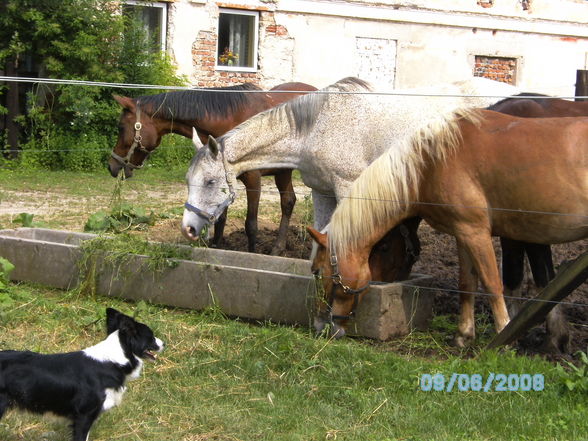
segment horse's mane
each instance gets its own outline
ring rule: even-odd
[[[499,110],[502,105],[506,103],[514,100],[527,99],[534,101],[541,105],[547,101],[541,98],[549,97],[549,95],[542,94],[538,93],[524,92],[513,96],[505,98],[487,107],[486,110]],[[534,99],[533,97],[537,97],[539,99]]]
[[[245,83],[233,86],[194,90],[176,91],[138,97],[134,99],[141,109],[151,116],[155,116],[167,120],[180,120],[201,119],[207,117],[225,117],[262,98],[262,94],[248,91],[261,91],[259,87],[252,83]]]
[[[280,105],[253,116],[222,136],[219,140],[222,145],[224,139],[229,138],[236,133],[252,125],[256,125],[262,122],[266,121],[272,124],[286,118],[289,123],[291,130],[295,131],[298,136],[303,136],[309,133],[314,126],[321,111],[333,98],[334,94],[339,93],[368,92],[373,90],[370,84],[360,79],[352,77],[347,77],[325,88],[299,96]]]
[[[411,138],[391,147],[371,164],[354,182],[347,197],[342,199],[332,216],[329,226],[329,242],[332,250],[341,255],[356,249],[368,238],[374,234],[377,226],[387,222],[391,217],[400,218],[410,208],[406,201],[414,201],[418,196],[419,179],[426,159],[433,161],[443,161],[458,148],[461,138],[461,133],[459,129],[459,121],[464,119],[478,125],[480,120],[479,111],[470,108],[457,110],[441,116],[418,131]]]

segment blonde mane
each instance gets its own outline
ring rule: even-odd
[[[328,228],[330,248],[338,254],[343,255],[358,248],[365,240],[376,232],[376,226],[386,223],[393,217],[401,219],[411,206],[406,202],[417,200],[420,175],[426,158],[432,161],[445,161],[447,157],[455,152],[461,141],[461,133],[459,129],[459,121],[464,119],[477,125],[480,121],[479,111],[475,109],[459,109],[439,118],[417,131],[412,137],[390,148],[373,162],[354,182],[347,197],[340,202],[333,214]]]

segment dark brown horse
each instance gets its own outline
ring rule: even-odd
[[[231,87],[171,92],[133,98],[114,96],[115,100],[123,107],[119,122],[119,135],[107,167],[114,178],[123,170],[126,177],[131,177],[134,169],[140,168],[151,152],[160,145],[162,137],[166,134],[175,133],[192,139],[194,127],[197,131],[199,137],[205,144],[209,135],[216,137],[221,135],[250,117],[258,113],[316,88],[305,83],[291,82],[274,87],[271,91],[264,92],[254,84],[247,83]],[[257,225],[257,218],[261,187],[261,176],[274,176],[277,188],[280,192],[282,216],[277,239],[271,254],[280,254],[285,248],[289,222],[296,199],[291,180],[292,170],[280,169],[266,169],[244,173],[238,177],[247,189],[247,215],[245,223],[249,251],[255,252]],[[213,241],[213,246],[218,246],[221,242],[226,219],[226,209],[216,222]]]
[[[538,289],[543,289],[555,274],[550,246],[516,241],[501,237],[502,256],[503,262],[502,273],[506,296],[521,297],[522,285],[524,274],[524,256],[527,255],[535,284]],[[523,93],[504,99],[489,107],[487,109],[515,116],[530,118],[588,116],[588,102],[571,101],[532,93]],[[560,304],[551,311],[546,320],[547,338],[545,345],[545,349],[551,352],[568,352],[570,343],[569,329],[562,309]],[[516,302],[510,302],[509,308],[511,317],[516,313]]]

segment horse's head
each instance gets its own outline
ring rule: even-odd
[[[352,318],[356,307],[367,290],[369,280],[392,282],[409,278],[412,267],[420,255],[420,243],[417,233],[421,218],[415,217],[406,220],[391,230],[372,247],[350,256],[338,256],[330,251],[327,234],[322,234],[311,228],[307,229],[318,246],[312,265],[312,271],[316,278],[319,295],[318,313],[314,323],[317,333],[322,332],[326,325],[331,325],[331,335],[341,336],[345,334],[344,326],[348,319]]]
[[[322,333],[326,326],[330,324],[329,336],[337,338],[344,336],[346,323],[353,317],[356,308],[363,296],[368,291],[371,275],[368,260],[369,253],[348,254],[343,256],[338,256],[330,250],[327,234],[321,233],[308,226],[307,230],[318,246],[311,268],[317,283],[318,297],[317,314],[314,321],[314,326],[317,333]]]
[[[225,162],[223,153],[219,148],[219,143],[210,135],[207,144],[203,146],[195,131],[193,141],[196,149],[196,153],[192,160],[186,176],[188,188],[188,198],[185,207],[182,224],[182,232],[185,237],[193,241],[197,240],[204,227],[215,223],[227,207],[234,201],[235,191],[233,187],[234,177],[229,176],[228,164]]]
[[[113,177],[117,177],[121,170],[123,170],[126,178],[131,177],[134,169],[142,167],[143,163],[148,156],[161,142],[161,136],[152,117],[145,112],[140,108],[140,103],[131,98],[118,96],[114,95],[114,99],[123,107],[119,122],[119,135],[115,146],[108,162],[108,167],[110,172]]]

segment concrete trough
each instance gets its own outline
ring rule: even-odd
[[[198,310],[217,305],[226,315],[250,319],[308,326],[312,323],[315,293],[309,262],[305,260],[205,248],[194,248],[176,245],[188,251],[190,260],[178,260],[175,266],[159,271],[150,269],[148,256],[132,255],[117,264],[97,256],[96,292],[100,294]],[[11,230],[0,230],[0,256],[8,259],[16,266],[11,276],[13,280],[34,282],[53,287],[67,289],[76,287],[80,281],[79,261],[82,257],[81,243],[97,235],[36,228],[20,228]],[[430,290],[420,290],[418,286],[427,287],[432,279],[428,276],[414,274],[408,287],[399,283],[385,284],[373,284],[358,308],[352,334],[383,340],[408,334],[412,329],[425,329],[431,317],[433,297]]]

